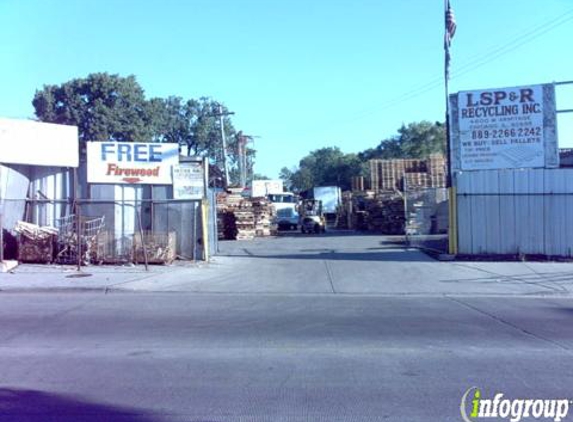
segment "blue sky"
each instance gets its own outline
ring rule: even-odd
[[[232,118],[236,129],[258,136],[256,171],[275,178],[282,166],[293,167],[308,152],[326,146],[338,146],[345,152],[357,152],[377,145],[381,139],[394,135],[401,124],[422,120],[444,120],[443,59],[443,0],[286,0],[156,0],[0,0],[0,53],[3,61],[0,70],[0,117],[33,118],[32,98],[36,89],[100,71],[136,76],[149,98],[173,95],[189,98],[208,96],[220,101],[237,114]],[[458,26],[452,47],[450,92],[573,80],[573,0],[451,0]],[[573,114],[560,116],[560,147],[573,147]],[[558,89],[558,108],[573,108],[573,86]]]

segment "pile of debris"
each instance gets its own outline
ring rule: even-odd
[[[171,264],[176,258],[176,232],[160,233],[143,232],[143,238],[140,233],[135,233],[134,238],[134,263],[167,264]]]
[[[20,262],[39,263],[52,263],[54,260],[54,246],[58,233],[58,229],[49,226],[41,227],[34,224],[18,221],[14,229],[15,232],[19,234],[18,245],[18,259]]]

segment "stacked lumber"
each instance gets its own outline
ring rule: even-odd
[[[238,194],[218,193],[216,200],[218,227],[218,236],[219,240],[234,240],[237,234],[236,219],[233,210],[236,205],[240,204],[242,198]]]
[[[240,202],[239,206],[234,208],[233,212],[236,220],[235,224],[237,229],[236,240],[253,240],[256,234],[255,229],[255,218],[252,204],[250,200],[245,199]]]
[[[368,213],[365,211],[356,211],[352,216],[352,224],[354,229],[361,231],[367,231],[368,229]]]
[[[351,224],[352,206],[352,192],[346,192],[342,192],[341,199],[341,203],[337,210],[337,223],[338,223],[336,228],[341,229],[349,229]]]
[[[351,187],[352,191],[364,191],[365,189],[364,177],[362,176],[353,176],[351,179]]]
[[[54,242],[58,232],[57,228],[49,227],[41,227],[34,224],[18,221],[14,229],[19,234],[18,245],[19,254],[18,259],[22,262],[47,263],[51,263],[54,258]]]
[[[276,211],[269,200],[263,197],[257,197],[251,199],[254,216],[255,232],[256,236],[261,237],[273,235],[273,218]]]
[[[403,182],[404,186],[404,190],[422,189],[430,186],[430,178],[428,173],[422,172],[413,172],[409,173],[405,173]]]
[[[165,233],[144,232],[142,237],[140,233],[135,233],[133,247],[133,259],[135,263],[145,263],[147,257],[147,263],[154,264],[170,264],[176,259],[176,233],[172,230],[171,232]]]
[[[367,213],[367,219],[366,223],[369,231],[376,231],[385,234],[394,235],[403,234],[405,222],[404,203],[403,198],[399,195],[390,193],[388,194],[379,194],[372,198],[365,198],[365,209]]]
[[[217,197],[218,233],[219,239],[234,240],[252,240],[255,236],[255,217],[252,202],[248,199],[243,198],[239,193],[220,193]]]
[[[429,156],[427,162],[427,166],[429,179],[429,187],[435,188],[442,187],[446,187],[446,164],[447,166],[446,160],[444,156],[440,154],[433,154]]]
[[[439,154],[433,154],[427,159],[401,159],[383,160],[375,159],[369,161],[371,184],[372,189],[378,191],[385,191],[402,190],[404,186],[404,177],[407,187],[411,188],[410,181],[415,188],[424,188],[445,187],[445,175],[446,171],[445,158]]]

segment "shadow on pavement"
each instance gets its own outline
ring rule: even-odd
[[[163,419],[147,415],[142,410],[118,407],[89,402],[76,397],[33,390],[0,388],[0,421],[37,422],[49,422],[53,421],[64,422],[93,422],[97,421],[114,422],[159,422]]]

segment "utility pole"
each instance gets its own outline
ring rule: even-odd
[[[237,134],[238,156],[239,167],[240,179],[240,186],[244,188],[247,184],[247,170],[248,166],[247,155],[247,144],[250,140],[254,142],[254,138],[260,138],[260,136],[252,135],[244,135],[242,131]]]
[[[224,126],[224,116],[231,115],[235,112],[229,112],[223,113],[223,109],[221,105],[219,105],[219,112],[218,114],[220,119],[220,123],[222,142],[223,155],[222,156],[224,170],[225,180],[225,187],[227,187],[229,183],[229,175],[226,156],[226,152],[227,148],[226,141]]]
[[[225,187],[227,187],[229,182],[229,175],[226,156],[226,152],[227,148],[225,132],[224,127],[224,117],[229,115],[233,115],[236,113],[228,111],[224,112],[222,105],[218,104],[218,113],[208,114],[205,116],[212,117],[219,117],[220,126],[222,143],[222,154],[223,168],[225,179]]]

